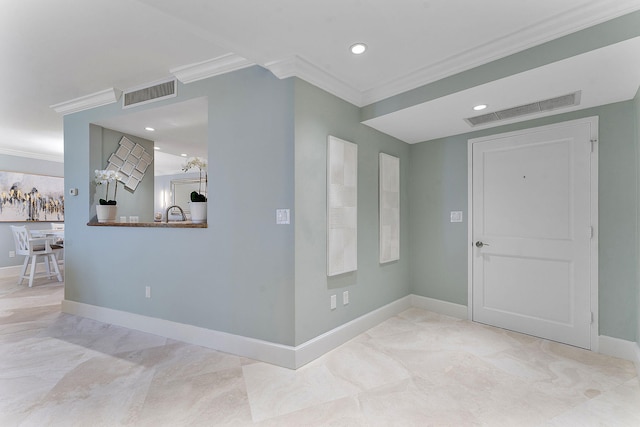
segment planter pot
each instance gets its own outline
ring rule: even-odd
[[[96,205],[97,219],[99,223],[115,222],[117,211],[117,205]]]
[[[207,202],[189,202],[190,208],[191,217],[191,221],[195,223],[207,223]]]

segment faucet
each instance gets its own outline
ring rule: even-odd
[[[180,206],[176,205],[171,205],[173,206],[169,206],[166,210],[165,217],[165,222],[168,223],[169,221],[169,213],[170,209],[175,208],[173,207],[178,208],[182,216],[182,221],[186,221],[187,219],[183,210]]]

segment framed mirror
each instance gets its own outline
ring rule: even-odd
[[[199,179],[188,178],[190,179],[175,179],[171,180],[172,205],[178,205],[184,210],[185,214],[190,213],[189,205],[190,199],[190,195],[192,191],[198,191],[199,187]],[[173,208],[170,212],[170,214],[179,214],[179,209]]]

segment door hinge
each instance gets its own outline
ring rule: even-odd
[[[594,313],[592,312],[590,313],[591,317],[591,324],[593,324],[595,319]]]
[[[590,148],[592,154],[595,151],[595,147],[598,141],[597,139],[591,139],[590,142]]]

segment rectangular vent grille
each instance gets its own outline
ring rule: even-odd
[[[167,98],[176,96],[176,80],[172,80],[152,86],[127,92],[124,93],[123,100],[123,108],[127,108]]]
[[[522,116],[549,111],[572,106],[579,105],[581,96],[581,90],[570,94],[519,106],[465,119],[471,126],[476,126],[504,120],[512,119]]]

